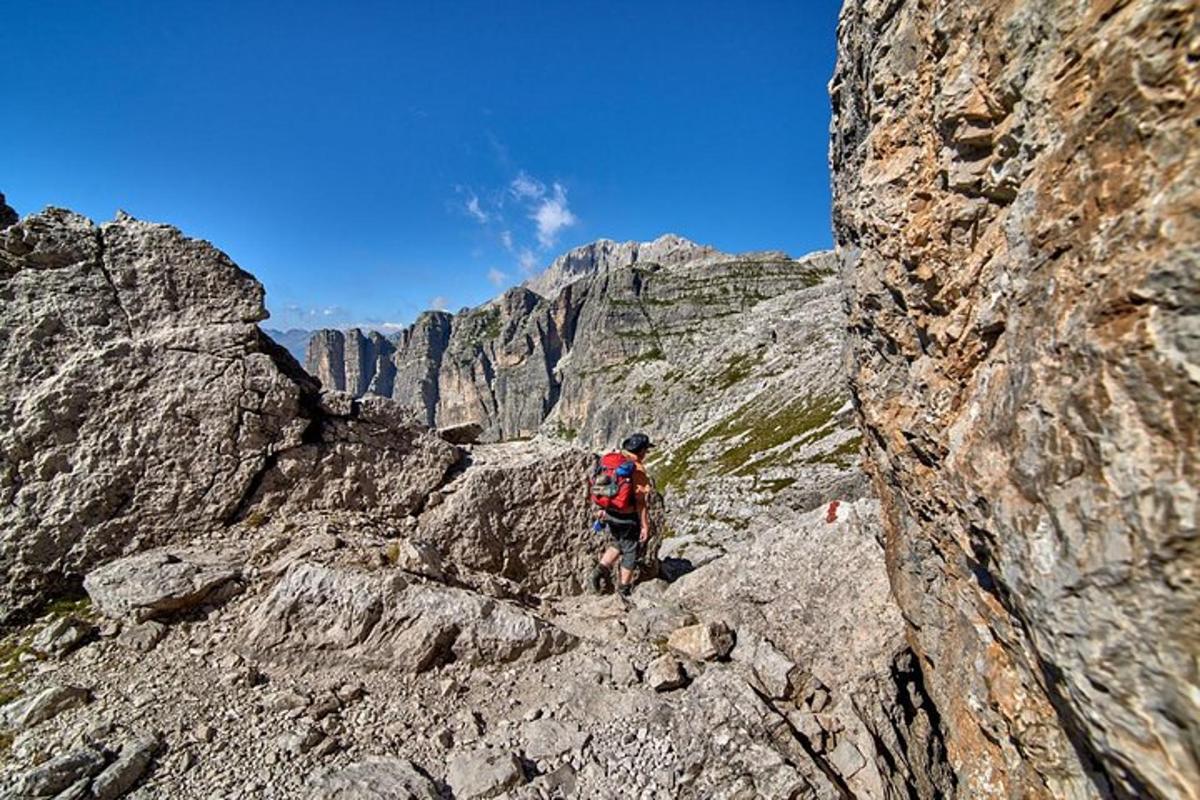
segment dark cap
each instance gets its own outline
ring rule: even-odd
[[[654,447],[648,436],[642,433],[634,433],[627,437],[622,443],[621,448],[626,451],[634,453],[639,452]]]

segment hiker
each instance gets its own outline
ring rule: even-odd
[[[597,530],[608,530],[608,544],[591,572],[589,583],[593,592],[600,593],[605,574],[611,574],[612,567],[620,560],[618,591],[623,596],[629,596],[640,549],[649,539],[649,505],[651,486],[643,461],[653,444],[644,433],[633,433],[622,442],[620,451],[606,454],[596,463],[591,482],[591,496],[597,507]]]

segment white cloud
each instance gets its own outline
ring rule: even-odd
[[[523,248],[518,255],[518,262],[521,273],[526,276],[532,275],[536,270],[538,266],[538,258],[534,252],[527,248]]]
[[[445,296],[437,295],[430,300],[429,303],[430,308],[434,310],[445,310],[449,301]]]
[[[512,233],[508,230],[505,230],[500,233],[500,240],[505,249],[511,252],[514,246]]]
[[[545,192],[545,185],[522,170],[512,181],[510,185],[510,190],[515,197],[521,200],[535,200],[544,196]]]
[[[487,278],[492,285],[498,287],[502,285],[506,282],[508,275],[500,270],[493,267],[487,272]]]
[[[490,215],[483,210],[480,205],[479,198],[473,193],[471,193],[466,204],[466,210],[468,214],[482,224],[486,224],[490,220]]]
[[[536,221],[537,229],[537,236],[539,243],[543,249],[548,249],[554,245],[561,230],[577,223],[579,219],[569,210],[565,188],[556,182],[553,186],[553,197],[544,197],[531,214],[530,218]]]

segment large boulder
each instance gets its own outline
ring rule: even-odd
[[[165,616],[194,608],[219,595],[224,595],[237,588],[230,585],[241,576],[240,566],[235,559],[202,551],[170,548],[144,552],[113,561],[87,575],[83,584],[98,614],[114,619],[130,617],[139,622],[158,616]]]
[[[377,572],[326,566],[301,561],[291,567],[249,619],[240,644],[242,652],[254,658],[281,663],[322,664],[354,663],[365,668],[383,669],[396,668],[418,673],[451,661],[471,664],[534,661],[569,649],[576,642],[572,636],[514,604],[465,590],[411,578],[397,571]]]
[[[399,517],[418,507],[458,457],[458,451],[395,410],[363,401],[335,410],[322,403],[316,383],[255,325],[266,317],[262,285],[208,243],[187,238],[170,226],[141,222],[123,214],[101,226],[66,210],[50,209],[0,229],[0,619],[34,604],[48,592],[73,587],[92,566],[120,554],[186,538],[248,519],[259,520],[279,509],[346,508]]]
[[[1191,0],[1079,3],[1006,0],[933,4],[904,0],[847,4],[840,20],[838,67],[832,83],[835,238],[846,265],[853,388],[865,433],[867,466],[883,503],[889,573],[930,691],[944,722],[961,797],[1195,797],[1200,781],[1196,655],[1200,650],[1200,549],[1196,545],[1196,509],[1200,503],[1200,329],[1197,243],[1200,239],[1196,4]]]
[[[443,563],[456,569],[499,576],[517,585],[524,592],[542,594],[572,594],[581,592],[587,575],[607,540],[592,530],[591,506],[586,485],[593,457],[581,449],[540,441],[474,446],[469,467],[439,492],[438,502],[419,516],[418,535],[441,553]],[[651,578],[658,573],[658,550],[665,526],[660,504],[651,505],[654,534],[644,549],[639,574]]]
[[[313,774],[306,782],[306,796],[313,800],[438,800],[441,796],[435,783],[411,762],[405,759],[381,756],[373,756],[346,766],[321,770]]]

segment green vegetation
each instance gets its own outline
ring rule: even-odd
[[[8,703],[22,695],[21,687],[25,665],[21,660],[22,654],[35,654],[29,643],[30,637],[26,631],[22,630],[11,634],[0,641],[0,704]]]
[[[256,510],[247,516],[244,521],[247,526],[254,529],[260,528],[268,522],[269,518],[265,513],[260,510]]]
[[[635,389],[634,393],[637,398],[643,400],[648,400],[653,393],[653,386],[648,382],[644,382]]]
[[[661,360],[665,358],[664,354],[658,345],[655,345],[646,350],[627,360],[625,364],[630,366],[639,363]]]
[[[863,437],[859,435],[847,440],[830,452],[817,455],[807,459],[805,463],[812,464],[822,463],[831,464],[844,468],[850,466],[853,460],[859,456]]]
[[[765,479],[756,484],[756,488],[775,494],[789,487],[795,483],[797,479],[793,477],[787,477],[789,478]]]
[[[85,620],[93,617],[90,597],[84,596],[80,598],[59,598],[51,601],[44,606],[39,616],[50,615],[56,618],[69,616]]]
[[[733,447],[721,454],[717,460],[723,471],[728,474],[747,474],[746,465],[754,456],[785,444],[809,431],[824,427],[842,403],[841,398],[805,396],[794,400],[775,411],[745,422],[737,433],[741,435],[741,440]]]
[[[760,350],[751,355],[744,355],[736,356],[728,361],[722,371],[714,380],[716,387],[721,390],[727,389],[747,378],[762,364],[765,357],[765,352]]]
[[[578,437],[578,429],[565,425],[560,421],[556,421],[554,425],[550,430],[550,434],[555,438],[570,441],[575,441]]]
[[[664,493],[671,487],[684,487],[694,476],[698,465],[692,462],[704,445],[729,444],[712,460],[718,474],[751,475],[761,471],[767,462],[752,460],[757,456],[801,437],[808,439],[829,425],[833,415],[842,404],[842,399],[835,396],[808,396],[796,398],[781,407],[772,407],[769,399],[757,398],[748,402],[697,436],[684,442],[659,464],[652,465],[657,484]]]

